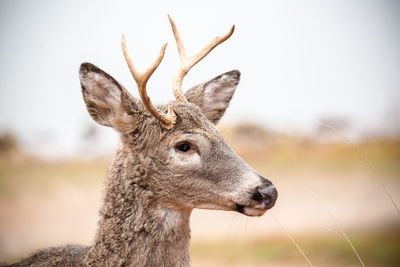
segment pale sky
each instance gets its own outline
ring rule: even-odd
[[[392,110],[400,111],[400,1],[333,0],[329,1],[170,1],[2,1],[0,3],[0,131],[14,131],[27,149],[50,155],[69,155],[82,145],[81,136],[87,125],[94,125],[86,111],[80,90],[78,71],[81,62],[91,62],[110,74],[137,96],[137,90],[124,60],[120,46],[121,33],[125,34],[132,58],[139,69],[144,69],[155,59],[162,44],[169,41],[165,58],[148,83],[148,92],[154,103],[166,103],[174,98],[170,86],[179,61],[176,47],[167,17],[169,13],[176,22],[188,52],[196,52],[215,36],[225,34],[234,23],[237,27],[233,36],[192,69],[184,81],[184,89],[233,69],[241,70],[242,78],[223,123],[248,120],[257,121],[270,128],[310,131],[318,126],[318,121],[325,117],[343,117],[349,119],[355,132],[379,132],[387,122],[388,113]],[[113,150],[116,144],[116,136],[111,129],[98,126],[100,134],[95,146],[102,150]]]

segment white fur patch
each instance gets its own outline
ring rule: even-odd
[[[263,186],[263,181],[252,169],[243,174],[240,184],[235,188],[237,189],[229,194],[229,199],[234,203],[244,206],[243,213],[249,216],[260,216],[265,213],[266,209],[259,205],[254,206],[246,205],[247,202],[248,204],[253,193],[257,187]]]
[[[263,209],[258,209],[249,207],[245,207],[244,209],[244,213],[249,216],[262,216],[266,211],[265,209],[261,210]]]
[[[170,151],[170,156],[177,165],[184,166],[188,168],[194,168],[197,166],[201,166],[201,158],[199,154],[195,152],[193,153],[184,153],[178,152],[174,149],[176,148],[171,148]]]
[[[198,151],[181,152],[176,150],[175,146],[179,143],[185,141],[189,142],[191,144],[201,151],[202,150],[209,151],[209,144],[207,140],[202,136],[198,134],[185,134],[172,141],[169,152],[170,158],[175,162],[177,166],[193,169],[200,167],[202,163],[201,157]]]
[[[111,81],[99,73],[92,72],[87,73],[85,78],[81,79],[82,84],[87,90],[91,96],[109,105],[112,110],[117,110],[120,108],[121,98],[121,93],[119,88]]]
[[[200,203],[195,206],[195,208],[203,209],[214,210],[232,210],[232,209],[226,206],[213,203]]]
[[[174,228],[178,225],[183,223],[186,220],[184,215],[181,211],[177,211],[172,209],[164,208],[162,207],[160,210],[160,217],[163,219],[164,223],[164,230],[167,231],[168,231]]]
[[[245,173],[242,176],[241,182],[239,186],[237,186],[237,191],[232,194],[232,196],[240,198],[240,196],[249,192],[253,191],[256,187],[261,186],[263,185],[262,180],[254,171],[250,170]]]
[[[217,82],[208,84],[205,89],[204,94],[203,110],[206,111],[218,110],[222,110],[227,108],[229,104],[229,100],[232,96],[236,87],[231,85],[230,81],[227,81],[231,78],[227,75],[223,75]]]

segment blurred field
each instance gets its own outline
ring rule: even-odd
[[[228,143],[261,174],[275,182],[279,192],[278,202],[272,212],[278,222],[268,213],[260,218],[251,218],[232,212],[226,212],[195,210],[192,217],[192,266],[309,266],[283,230],[282,226],[292,235],[315,266],[360,266],[355,254],[341,234],[342,227],[355,247],[366,266],[400,266],[400,218],[382,187],[375,172],[380,176],[389,189],[395,201],[400,203],[400,138],[363,140],[353,145],[340,135],[334,135],[334,139],[316,136],[301,137],[267,131],[255,125],[240,125],[222,130]],[[0,145],[0,261],[12,261],[41,247],[71,243],[89,244],[94,234],[101,199],[102,185],[111,158],[87,160],[74,159],[64,160],[44,160],[25,154],[9,136],[8,141],[3,138]]]
[[[225,241],[209,242],[200,242],[192,244],[192,253],[194,266],[309,266],[296,249],[291,243],[284,239],[278,238],[272,238],[267,241],[260,239],[230,242]],[[355,257],[354,253],[344,240],[327,235],[320,235],[318,236],[297,236],[297,241],[310,259],[314,266],[361,266]],[[400,252],[399,239],[400,237],[399,232],[391,233],[387,233],[373,234],[366,236],[366,234],[352,234],[350,237],[367,266],[399,266],[400,262],[399,258]]]

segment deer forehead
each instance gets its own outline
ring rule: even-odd
[[[220,133],[217,127],[211,122],[207,118],[204,113],[196,104],[190,103],[175,103],[173,107],[175,112],[180,119],[175,128],[176,131],[182,131],[186,133],[193,133],[200,134],[204,135],[210,139],[217,136],[220,137]]]

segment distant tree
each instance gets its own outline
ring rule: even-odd
[[[398,105],[394,105],[387,111],[383,124],[383,130],[382,128],[383,133],[381,133],[385,136],[395,138],[400,138],[400,108]]]
[[[248,157],[252,156],[256,157],[266,152],[271,144],[276,140],[276,134],[273,132],[266,129],[262,126],[255,123],[250,123],[241,123],[234,126],[230,129],[229,134],[225,135],[227,141],[235,150],[239,154],[244,157]]]
[[[18,149],[18,146],[17,141],[15,135],[10,132],[4,132],[0,134],[0,153],[4,154],[10,152],[10,151],[14,151]]]
[[[84,129],[83,131],[82,138],[87,142],[92,142],[97,138],[98,134],[98,127],[92,124],[88,124]]]
[[[267,134],[265,130],[262,126],[254,124],[248,123],[241,123],[243,124],[239,124],[234,127],[234,138],[247,141],[250,140],[254,142],[262,143],[266,141],[267,135]]]
[[[79,145],[79,153],[78,157],[88,158],[92,158],[94,156],[98,156],[100,150],[98,145],[100,137],[100,133],[99,129],[96,125],[91,123],[87,123],[82,127],[82,131],[80,136]]]

